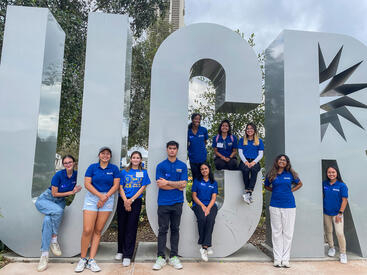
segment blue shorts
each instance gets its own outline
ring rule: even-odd
[[[88,191],[87,191],[84,202],[83,209],[84,210],[99,212],[100,211],[110,212],[113,211],[114,202],[115,194],[114,194],[107,200],[103,206],[104,207],[98,208],[97,205],[98,201],[100,200],[98,196],[95,195]],[[103,193],[101,194],[105,194],[107,193]]]

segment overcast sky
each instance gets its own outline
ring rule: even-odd
[[[220,24],[234,30],[239,29],[248,37],[251,33],[255,33],[255,50],[259,52],[263,51],[278,35],[284,29],[288,29],[310,31],[330,32],[350,35],[367,45],[367,1],[363,0],[185,0],[185,25],[202,22],[207,22]]]

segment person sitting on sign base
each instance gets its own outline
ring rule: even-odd
[[[60,247],[57,240],[59,226],[62,220],[64,210],[66,202],[65,197],[76,194],[81,190],[82,186],[76,186],[77,180],[77,171],[74,170],[75,165],[75,161],[74,157],[70,155],[67,155],[62,158],[62,163],[65,169],[59,171],[53,176],[50,187],[40,195],[36,201],[35,205],[39,212],[45,215],[42,230],[42,237],[41,256],[37,271],[43,271],[47,268],[49,251],[50,247],[52,252],[55,256],[61,256],[62,254]]]

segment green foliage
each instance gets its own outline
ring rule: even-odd
[[[164,15],[168,3],[167,0],[97,0],[93,1],[75,0],[71,1],[63,0],[4,0],[0,2],[0,49],[2,45],[4,32],[6,9],[8,5],[16,5],[38,7],[48,7],[66,34],[62,89],[60,107],[60,113],[58,139],[58,151],[60,154],[71,153],[76,156],[78,155],[79,145],[81,113],[82,106],[83,82],[84,71],[87,27],[88,13],[92,11],[98,11],[121,14],[128,13],[131,18],[131,27],[134,33],[135,37],[139,37],[150,25],[156,21],[158,14]]]
[[[155,24],[150,27],[147,32],[147,38],[136,43],[133,48],[132,65],[131,93],[130,116],[128,147],[130,148],[136,145],[147,148],[148,144],[149,122],[150,98],[151,71],[154,55],[155,57],[156,52],[163,41],[171,32],[171,26],[166,22],[162,20],[158,20]]]
[[[264,88],[263,91],[263,98],[262,103],[248,113],[231,113],[215,112],[216,92],[210,80],[201,77],[198,79],[207,85],[206,91],[198,98],[194,100],[194,106],[189,106],[189,120],[192,113],[200,113],[202,116],[202,124],[206,125],[208,129],[208,133],[209,137],[217,136],[219,124],[222,120],[227,119],[231,122],[232,130],[232,134],[237,136],[238,138],[242,137],[247,123],[252,122],[257,125],[260,137],[264,139],[264,118],[265,114],[264,103]],[[214,154],[211,148],[211,138],[210,137],[208,146],[208,160],[214,168],[213,158],[214,160]],[[260,53],[258,56],[260,67],[264,77],[264,53]],[[254,40],[254,34],[252,34],[248,40],[249,45],[253,47],[255,45]],[[236,32],[243,38],[245,36],[237,30]]]

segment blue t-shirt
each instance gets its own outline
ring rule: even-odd
[[[91,177],[92,179],[92,184],[95,189],[99,192],[108,192],[111,188],[113,186],[113,182],[115,178],[119,178],[120,177],[120,173],[118,168],[116,165],[109,163],[105,169],[102,168],[99,163],[94,163],[89,166],[85,174],[85,177]]]
[[[126,197],[129,198],[133,197],[138,191],[142,186],[145,186],[151,183],[148,175],[147,170],[129,169],[131,170],[127,171],[124,169],[123,171],[122,169],[120,176],[121,180],[120,181],[120,185],[123,187]],[[143,194],[141,194],[138,198],[142,198]]]
[[[214,193],[218,194],[218,186],[216,180],[212,183],[209,179],[207,182],[203,179],[201,180],[194,179],[194,181],[192,187],[192,192],[196,192],[197,194],[198,199],[206,206],[208,206],[211,200],[213,192]],[[196,205],[195,201],[193,201],[193,205]]]
[[[167,159],[157,165],[156,172],[156,180],[161,178],[165,179],[169,181],[188,181],[187,167],[185,163],[177,159],[175,162],[171,162]],[[158,196],[158,205],[173,205],[177,203],[183,203],[184,200],[183,191],[176,189],[169,190],[159,189]]]
[[[238,143],[238,148],[243,150],[243,153],[246,159],[256,159],[257,156],[259,151],[263,151],[264,149],[264,145],[262,139],[259,138],[259,145],[253,145],[254,141],[255,140],[248,140],[247,145],[245,145],[243,144],[244,140],[243,136]]]
[[[195,163],[202,163],[206,161],[207,155],[206,145],[205,142],[208,138],[208,134],[207,129],[201,126],[200,125],[197,132],[195,136],[194,134],[190,128],[188,130],[188,154],[190,162]]]
[[[69,178],[67,175],[66,169],[63,169],[63,170],[56,172],[51,181],[51,185],[48,189],[52,190],[52,186],[58,187],[58,192],[62,193],[72,191],[74,188],[77,182],[77,171],[74,170],[72,176]]]
[[[275,178],[271,183],[267,177],[265,181],[265,186],[269,186],[272,185],[272,193],[271,197],[270,206],[280,208],[295,208],[296,206],[295,201],[292,190],[292,184],[298,184],[300,181],[300,179],[295,179],[291,172],[284,171]]]
[[[232,155],[233,149],[237,149],[237,140],[236,136],[232,135],[227,135],[226,139],[224,141],[222,135],[217,135],[213,137],[212,146],[212,148],[217,148],[217,151],[222,155],[225,157],[230,157],[231,153]]]
[[[323,181],[323,210],[324,214],[331,216],[335,216],[338,215],[342,202],[342,198],[348,198],[348,189],[345,183],[338,181],[337,181],[333,184],[331,186],[328,180],[327,181]]]

